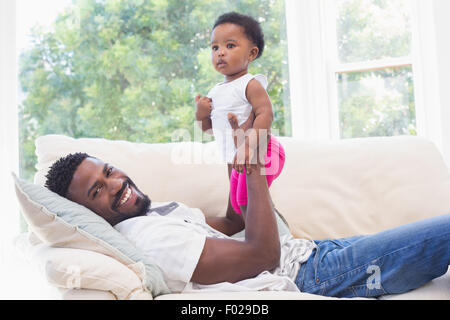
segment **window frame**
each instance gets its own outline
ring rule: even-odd
[[[442,119],[442,114],[446,115],[444,106],[440,100],[440,96],[444,93],[439,91],[439,65],[437,59],[437,46],[436,33],[437,29],[450,26],[450,22],[441,19],[436,27],[435,11],[438,6],[445,6],[436,0],[432,1],[410,0],[411,7],[412,51],[410,56],[355,64],[337,64],[335,12],[334,0],[285,0],[291,96],[292,131],[293,137],[301,139],[318,140],[324,139],[333,140],[340,140],[339,115],[335,74],[336,70],[345,71],[396,66],[407,64],[413,66],[413,74],[417,132],[418,136],[430,139],[443,152],[448,149],[446,160],[450,165],[450,137],[445,135],[445,124],[450,125],[450,119]],[[336,54],[326,54],[332,52]]]

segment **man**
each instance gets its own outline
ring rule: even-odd
[[[406,292],[446,273],[450,262],[450,214],[402,226],[376,234],[342,239],[315,241],[295,239],[290,235],[279,237],[276,219],[270,199],[265,176],[260,172],[261,166],[257,163],[247,177],[248,203],[245,216],[235,214],[229,202],[225,217],[207,218],[197,209],[192,209],[178,203],[164,204],[154,204],[132,181],[123,171],[86,154],[78,153],[62,158],[53,164],[47,176],[46,186],[51,190],[90,209],[102,217],[128,238],[146,254],[150,255],[162,269],[170,289],[175,292],[200,289],[247,290],[294,290],[330,296],[345,297],[363,296],[369,297]],[[229,237],[245,228],[245,236],[242,240]]]
[[[63,158],[54,163],[47,176],[46,186],[51,190],[88,208],[102,217],[127,237],[146,253],[151,252],[154,261],[164,260],[160,266],[165,273],[169,288],[173,291],[181,291],[189,281],[204,285],[225,282],[235,283],[256,276],[266,270],[271,270],[279,266],[281,250],[275,215],[272,209],[265,176],[260,174],[253,174],[248,177],[249,185],[248,189],[250,201],[247,208],[245,238],[242,242],[228,237],[244,229],[243,216],[235,213],[230,204],[225,217],[204,217],[200,210],[188,208],[182,204],[159,206],[152,203],[148,196],[144,195],[125,173],[100,160],[79,152]],[[311,246],[303,246],[305,257],[313,248],[313,242],[290,238],[291,242],[304,241]],[[274,282],[278,278],[266,275],[259,286]],[[200,234],[189,227],[203,228]]]

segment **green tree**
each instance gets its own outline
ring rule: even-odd
[[[213,69],[210,62],[209,38],[213,22],[220,14],[233,10],[254,16],[262,23],[267,47],[264,55],[252,64],[250,72],[267,74],[269,82],[268,91],[274,107],[275,119],[273,127],[283,135],[290,135],[288,95],[289,91],[287,77],[287,48],[285,33],[284,0],[188,0],[184,1],[158,0],[73,0],[73,5],[58,16],[50,33],[37,27],[33,31],[33,46],[20,56],[20,84],[25,98],[19,107],[20,115],[21,176],[31,180],[35,171],[34,141],[37,137],[47,134],[63,134],[75,137],[94,137],[141,142],[169,142],[174,131],[182,128],[188,130],[194,136],[194,107],[193,97],[198,93],[205,94],[216,83],[222,81],[222,76]]]
[[[405,6],[405,0],[337,0],[339,14],[337,23],[338,29],[338,49],[340,61],[345,62],[355,62],[405,56],[410,55],[411,45],[410,20],[409,11]]]
[[[338,75],[338,89],[340,112],[340,126],[342,138],[387,136],[406,135],[417,135],[416,126],[412,68],[410,67],[404,67],[402,68],[389,68],[380,70],[342,74]],[[383,88],[381,93],[376,91],[381,87]]]

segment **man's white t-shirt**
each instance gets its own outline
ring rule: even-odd
[[[209,226],[205,221],[205,217],[201,210],[196,208],[190,208],[181,203],[176,202],[166,203],[153,203],[150,211],[144,216],[128,219],[114,226],[114,227],[160,267],[163,272],[164,278],[171,291],[175,293],[181,292],[214,291],[251,291],[268,290],[299,291],[294,282],[301,264],[306,261],[316,246],[313,241],[293,238],[291,234],[280,236],[281,254],[280,265],[276,269],[264,272],[253,278],[234,283],[224,282],[212,285],[201,285],[190,281],[201,254],[207,237],[233,239]],[[245,239],[241,238],[235,240],[242,241]]]

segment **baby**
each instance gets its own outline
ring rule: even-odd
[[[264,48],[264,36],[259,24],[253,17],[232,12],[221,15],[215,22],[211,36],[211,44],[212,64],[217,71],[224,75],[225,81],[214,86],[205,97],[197,95],[195,99],[196,105],[196,119],[201,125],[203,131],[212,130],[222,155],[223,160],[227,162],[230,181],[230,201],[236,213],[245,213],[247,204],[246,174],[250,173],[254,164],[258,161],[264,165],[268,187],[280,175],[285,161],[285,155],[283,147],[270,133],[273,117],[272,105],[266,90],[268,81],[264,75],[253,75],[248,73],[249,64],[262,55]],[[239,138],[234,135],[232,129],[239,129],[246,134]]]

